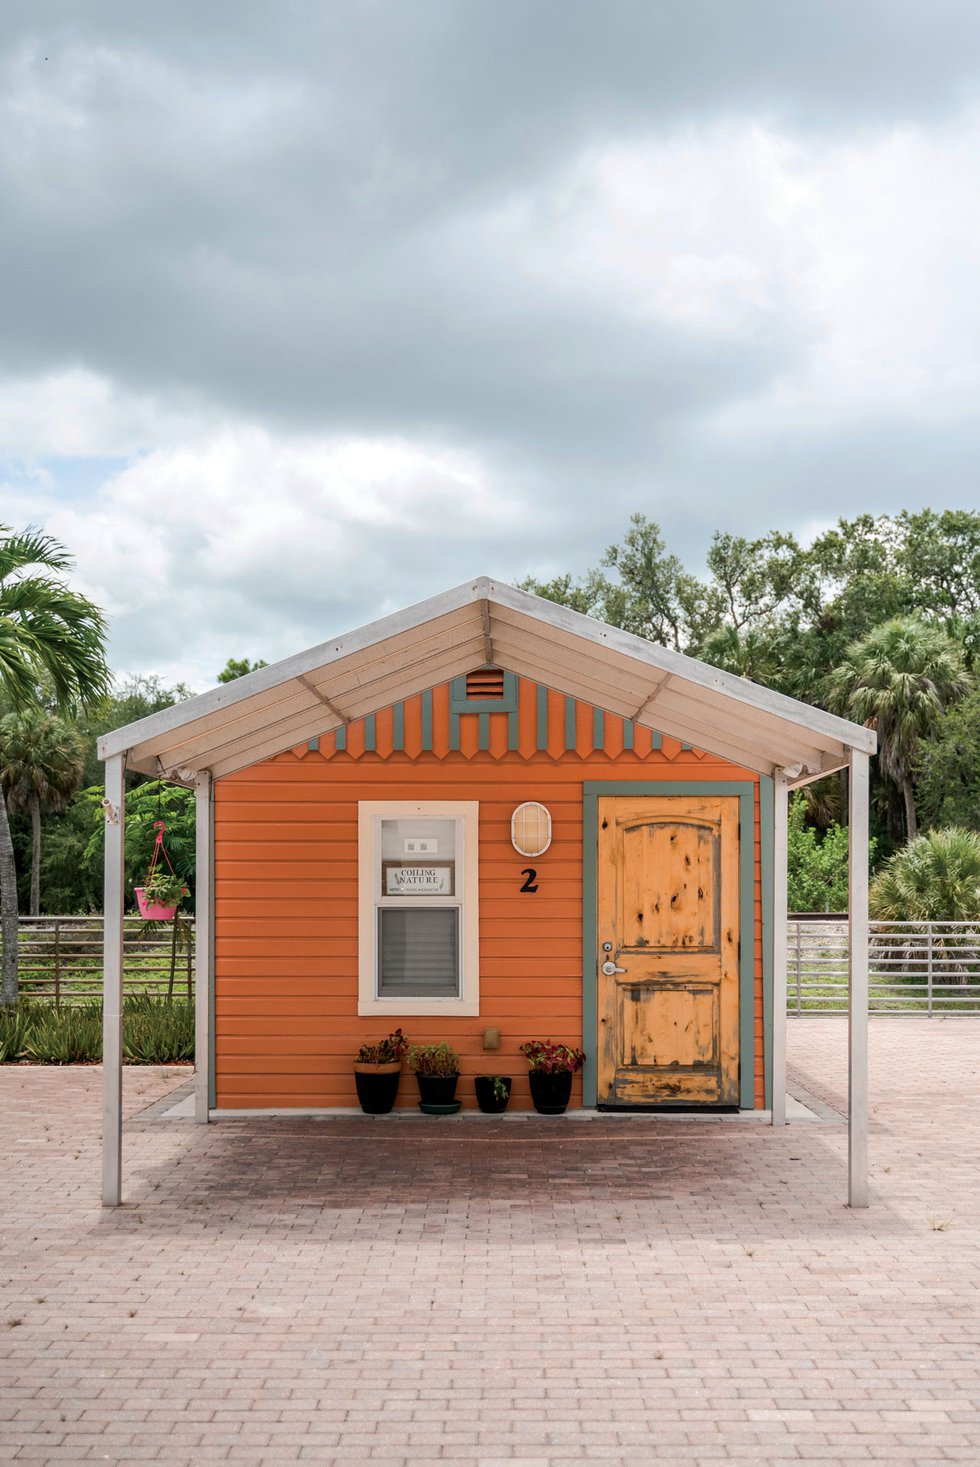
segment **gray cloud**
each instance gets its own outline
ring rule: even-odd
[[[254,426],[284,444],[317,438],[321,464],[331,465],[337,440],[398,440],[431,455],[457,450],[482,465],[481,496],[513,495],[514,518],[490,526],[472,518],[435,537],[416,467],[402,491],[418,508],[408,527],[360,526],[349,544],[389,593],[408,600],[482,568],[499,574],[592,561],[638,507],[663,520],[677,549],[696,561],[712,527],[765,527],[917,502],[973,503],[978,462],[970,362],[976,362],[975,157],[980,41],[973,2],[693,0],[371,3],[62,4],[9,2],[0,9],[0,293],[0,393],[18,405],[0,426],[0,452],[52,459],[66,440],[97,456],[169,450]],[[284,580],[273,613],[291,635],[340,613],[351,596]],[[235,626],[246,584],[229,582],[213,620]],[[243,503],[270,492],[235,451]],[[355,599],[368,614],[381,594],[368,586]],[[385,573],[408,542],[411,562]],[[205,540],[213,571],[225,550]],[[943,284],[947,265],[958,271],[955,294]]]

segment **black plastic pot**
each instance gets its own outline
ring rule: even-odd
[[[447,1105],[453,1102],[459,1077],[458,1073],[450,1076],[436,1076],[424,1075],[416,1072],[416,1077],[421,1103],[432,1105]]]
[[[538,1113],[545,1115],[559,1115],[565,1112],[571,1095],[572,1079],[572,1072],[567,1070],[551,1073],[531,1069],[529,1073],[530,1092],[535,1109]]]
[[[498,1114],[505,1111],[510,1097],[512,1082],[511,1077],[480,1075],[475,1078],[475,1088],[478,1105],[481,1112],[489,1114]],[[506,1093],[501,1100],[496,1096],[494,1083],[495,1079],[506,1087]]]
[[[393,1109],[400,1080],[401,1062],[380,1065],[354,1064],[355,1083],[358,1099],[363,1111],[368,1114],[387,1114]]]

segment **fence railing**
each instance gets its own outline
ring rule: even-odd
[[[869,927],[869,1006],[871,1013],[902,1015],[980,1015],[980,922],[870,922]],[[788,924],[788,1013],[800,1016],[847,1010],[848,931],[845,919],[791,919]]]
[[[23,998],[43,998],[61,1004],[75,1004],[98,1000],[102,995],[103,965],[103,918],[96,916],[21,917],[19,925],[19,984]],[[128,994],[147,993],[162,997],[194,998],[194,918],[179,918],[173,922],[151,922],[133,917],[124,921],[124,991]]]

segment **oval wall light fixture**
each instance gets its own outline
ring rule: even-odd
[[[552,839],[552,820],[549,810],[541,803],[529,801],[521,804],[514,810],[511,821],[511,840],[516,851],[523,856],[538,857],[548,850]]]

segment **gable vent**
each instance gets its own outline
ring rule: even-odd
[[[466,674],[466,699],[491,699],[504,697],[504,670],[497,668],[484,668]]]

